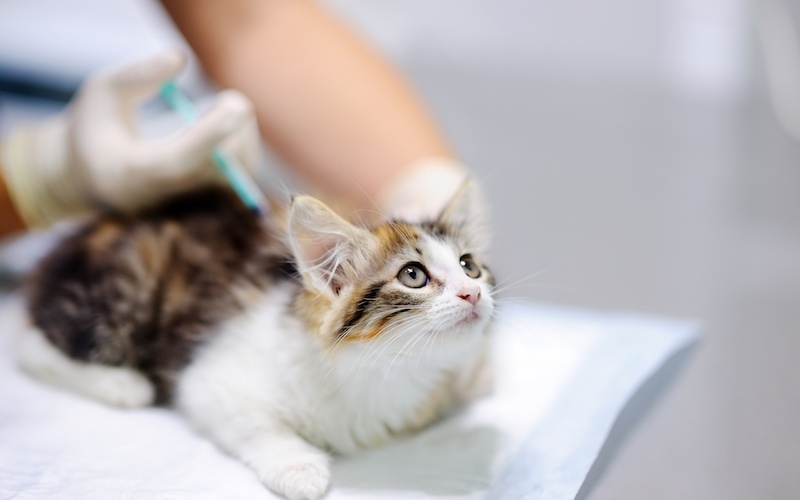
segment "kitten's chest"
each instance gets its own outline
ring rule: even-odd
[[[276,417],[312,444],[345,454],[380,445],[396,435],[423,427],[438,417],[453,403],[453,375],[442,367],[415,363],[393,366],[389,371],[362,365],[345,366],[327,351],[319,347],[291,311],[291,290],[277,290],[264,299],[251,311],[226,323],[214,342],[204,348],[182,376],[184,397],[212,391],[244,398],[248,405],[267,415]]]
[[[396,435],[415,430],[428,424],[440,416],[452,403],[452,380],[447,373],[432,369],[409,373],[396,373],[387,375],[380,373],[362,373],[360,377],[353,377],[337,387],[329,386],[319,394],[315,401],[306,401],[304,424],[299,432],[311,442],[344,454],[381,445]]]

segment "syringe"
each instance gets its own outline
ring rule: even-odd
[[[212,150],[212,159],[245,206],[259,216],[267,214],[267,203],[265,197],[253,180],[239,163],[234,158],[217,147]],[[196,122],[199,115],[194,105],[187,95],[177,87],[173,81],[167,81],[161,88],[160,94],[177,114],[188,124]]]

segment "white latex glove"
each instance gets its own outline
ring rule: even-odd
[[[220,181],[221,177],[210,159],[212,149],[224,141],[222,148],[236,156],[247,170],[254,171],[259,158],[258,133],[252,105],[242,94],[234,91],[222,91],[214,104],[198,121],[165,140],[144,140],[137,135],[135,123],[136,108],[142,101],[155,95],[163,83],[177,75],[185,63],[185,57],[178,51],[172,51],[118,69],[96,73],[88,78],[67,111],[37,126],[14,132],[5,145],[3,162],[5,182],[20,214],[29,227],[45,227],[61,219],[89,212],[100,207],[110,207],[125,212],[145,207],[163,198],[207,183]]]
[[[419,222],[436,219],[441,213],[445,207],[468,177],[468,172],[462,164],[453,159],[436,157],[423,159],[409,166],[402,177],[394,180],[378,197],[377,202],[384,214],[390,218],[411,222]]]

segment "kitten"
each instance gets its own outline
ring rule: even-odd
[[[155,403],[173,406],[195,426],[227,452],[251,467],[267,487],[292,499],[319,499],[330,483],[329,452],[346,454],[382,443],[394,435],[422,428],[465,399],[483,367],[487,331],[493,311],[492,276],[480,259],[485,232],[473,187],[467,182],[436,220],[416,225],[393,220],[369,229],[351,224],[311,197],[300,196],[263,226],[226,191],[211,189],[184,195],[134,217],[107,216],[66,241],[44,260],[31,282],[29,305],[33,327],[20,338],[17,351],[21,367],[37,378],[112,405],[134,408]]]

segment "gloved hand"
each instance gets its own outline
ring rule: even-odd
[[[411,222],[419,222],[436,219],[467,178],[469,174],[462,164],[453,159],[436,157],[423,159],[407,167],[403,176],[395,180],[378,195],[376,202],[386,217]]]
[[[210,159],[212,149],[218,145],[234,156],[251,172],[257,167],[260,153],[256,123],[251,103],[237,91],[224,91],[218,95],[214,104],[198,121],[164,140],[144,140],[137,136],[135,125],[136,106],[144,99],[154,96],[165,81],[175,77],[184,65],[185,59],[181,53],[173,51],[111,71],[102,71],[89,77],[67,111],[35,127],[14,132],[5,145],[3,163],[6,184],[19,213],[29,227],[44,227],[62,219],[104,207],[130,211],[145,207],[167,196],[222,179]]]

